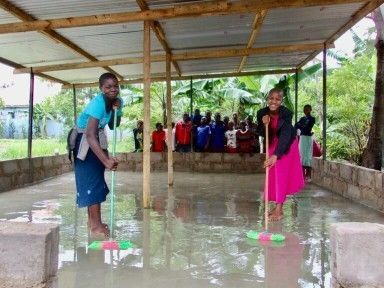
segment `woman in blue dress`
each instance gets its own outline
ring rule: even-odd
[[[77,134],[74,152],[75,164],[75,174],[77,193],[77,203],[78,207],[87,207],[88,211],[88,227],[92,236],[100,238],[107,238],[109,235],[109,227],[101,221],[101,203],[105,201],[109,190],[104,177],[105,168],[112,170],[116,169],[118,164],[117,159],[109,156],[107,149],[107,140],[104,128],[108,123],[110,128],[113,128],[113,114],[117,110],[118,122],[119,125],[121,119],[122,99],[118,97],[119,91],[119,86],[117,77],[111,73],[103,73],[99,79],[99,87],[101,92],[94,97],[85,108],[78,118],[75,129]]]

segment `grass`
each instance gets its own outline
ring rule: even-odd
[[[56,154],[67,154],[66,145],[66,140],[62,139],[32,139],[32,157],[47,156],[52,156]],[[0,161],[25,158],[27,157],[28,142],[27,139],[0,139]],[[117,142],[116,152],[129,152],[133,151],[133,144],[131,139],[124,139]]]

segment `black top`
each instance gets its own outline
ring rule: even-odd
[[[300,129],[301,132],[300,135],[307,136],[312,136],[312,129],[315,123],[315,118],[310,115],[309,116],[305,116],[300,118],[300,120],[294,125],[295,129]]]
[[[293,113],[287,108],[283,106],[279,106],[279,114],[277,134],[278,139],[278,143],[273,155],[275,155],[279,158],[288,152],[290,147],[294,140],[296,135],[294,127],[292,125],[292,121]],[[260,109],[257,113],[257,131],[259,136],[265,137],[265,127],[262,121],[262,117],[270,113],[269,107],[264,107],[266,108]]]
[[[139,150],[141,148],[141,144],[139,138],[138,140],[137,136],[140,131],[143,135],[143,130],[138,131],[140,130],[138,128],[134,128],[133,131],[134,139],[135,147],[135,151]]]

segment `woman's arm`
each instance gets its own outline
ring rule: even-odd
[[[109,158],[105,152],[103,150],[100,145],[96,135],[98,135],[98,127],[99,123],[98,119],[91,117],[89,117],[89,118],[86,130],[86,138],[89,145],[92,150],[106,168],[111,169],[115,169],[117,166],[117,162],[114,158]]]

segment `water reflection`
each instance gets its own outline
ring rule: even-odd
[[[274,246],[273,243],[269,243],[264,247],[265,267],[266,272],[265,275],[265,287],[270,288],[276,288],[281,287],[290,288],[294,288],[298,287],[298,283],[302,273],[301,269],[303,258],[304,245],[300,243],[300,239],[298,235],[293,233],[285,233],[282,231],[281,226],[274,225],[276,229],[271,229],[271,232],[278,233],[283,233],[285,234],[286,239],[281,246]]]
[[[330,287],[329,248],[329,225],[334,222],[347,221],[359,221],[384,222],[381,215],[312,186],[307,186],[307,191],[288,201],[284,211],[285,221],[271,225],[270,229],[283,233],[287,238],[283,246],[279,247],[269,242],[267,246],[245,238],[245,232],[251,229],[261,229],[263,222],[263,208],[254,182],[262,182],[262,177],[251,175],[236,175],[236,181],[227,175],[178,173],[175,188],[167,188],[165,174],[153,174],[152,199],[152,209],[141,209],[141,199],[140,174],[128,173],[117,178],[120,183],[117,187],[115,232],[117,240],[130,240],[136,244],[135,248],[124,251],[92,251],[87,249],[89,241],[86,221],[87,217],[85,209],[76,209],[74,203],[74,191],[67,188],[74,186],[73,177],[63,176],[51,194],[47,194],[47,185],[43,186],[44,193],[38,198],[38,192],[32,193],[26,188],[14,193],[1,193],[0,203],[16,201],[19,206],[0,206],[0,218],[15,221],[49,222],[60,223],[59,287],[157,287],[238,287]],[[108,221],[109,202],[103,206],[103,217]],[[38,191],[40,186],[36,185],[33,190]]]

